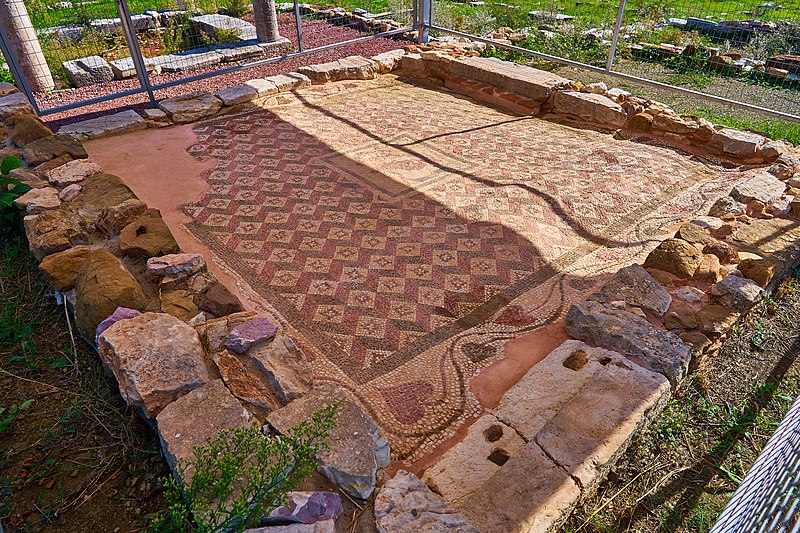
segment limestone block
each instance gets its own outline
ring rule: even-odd
[[[304,395],[310,391],[314,383],[312,367],[306,360],[303,354],[290,338],[281,336],[274,338],[271,342],[257,344],[247,353],[251,359],[265,374],[275,390],[284,402],[288,402]]]
[[[167,114],[170,119],[177,124],[190,123],[215,114],[222,108],[222,101],[218,98],[206,92],[201,91],[162,100],[158,106]]]
[[[454,75],[475,80],[504,89],[541,102],[545,101],[557,88],[568,85],[569,80],[548,72],[493,58],[468,57],[454,60],[447,65],[447,71]],[[406,67],[406,55],[402,61],[404,70]]]
[[[4,121],[12,116],[24,114],[34,115],[35,113],[33,108],[25,95],[18,92],[14,92],[0,98],[0,121]]]
[[[659,317],[663,315],[669,307],[672,299],[668,292],[643,268],[637,263],[621,269],[608,280],[599,291],[598,300],[605,302],[624,301],[626,304],[649,311]]]
[[[13,203],[17,207],[26,211],[27,215],[36,215],[48,210],[58,208],[61,203],[58,190],[51,187],[33,189],[14,199]]]
[[[320,64],[306,66],[298,69],[298,72],[306,76],[315,84],[320,84],[335,81],[354,79],[358,80],[371,79],[376,78],[376,71],[375,64],[370,60],[360,56],[351,56],[336,61]]]
[[[121,112],[103,116],[62,126],[59,130],[59,134],[65,134],[72,135],[80,139],[99,138],[144,129],[146,128],[146,122],[135,110],[127,110]]]
[[[94,162],[87,159],[78,159],[66,163],[62,165],[49,170],[45,174],[50,183],[59,186],[64,186],[82,181],[88,177],[101,172],[102,168]]]
[[[773,175],[767,172],[762,172],[736,185],[732,190],[730,196],[734,199],[742,203],[746,204],[752,200],[757,200],[765,204],[769,204],[780,197],[784,192],[786,188],[785,183]]]
[[[300,89],[311,85],[311,80],[306,76],[298,72],[293,72],[289,73],[267,77],[266,79],[277,87],[278,92],[288,92]]]
[[[576,116],[594,123],[619,128],[624,126],[627,120],[627,115],[621,106],[603,95],[590,93],[584,93],[573,91],[559,91],[554,94],[553,104],[555,113]]]
[[[709,142],[712,145],[721,148],[724,153],[742,157],[755,156],[761,146],[767,142],[766,138],[759,134],[741,131],[731,128],[721,128],[714,133]]]

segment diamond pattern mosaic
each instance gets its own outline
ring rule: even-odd
[[[192,220],[186,227],[213,250],[223,264],[247,283],[267,311],[293,336],[313,363],[316,380],[336,383],[350,390],[389,435],[395,460],[411,461],[424,456],[482,409],[468,385],[468,379],[502,357],[504,342],[562,318],[568,306],[598,287],[604,275],[641,258],[674,223],[702,212],[739,177],[667,148],[613,139],[610,135],[508,114],[441,91],[385,80],[357,83],[355,89],[338,95],[301,100],[290,105],[217,118],[194,126],[199,143],[189,149],[197,158],[216,158],[217,166],[205,176],[211,188],[200,201],[183,207]]]

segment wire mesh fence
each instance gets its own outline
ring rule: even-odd
[[[274,4],[273,0],[77,0],[70,1],[41,0],[9,0],[0,4],[17,6],[0,15],[0,42],[9,67],[16,65],[18,82],[29,82],[30,93],[43,113],[133,93],[144,93],[245,67],[374,36],[402,33],[403,21],[411,22],[414,0],[364,0],[325,7],[295,3]],[[1,70],[9,80],[9,70]]]

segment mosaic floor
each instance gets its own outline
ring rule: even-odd
[[[738,173],[711,167],[669,149],[614,139],[609,135],[511,115],[444,92],[383,78],[342,94],[219,118],[194,126],[199,143],[189,149],[194,157],[218,161],[206,178],[212,187],[200,201],[183,206],[191,221],[186,228],[214,251],[219,260],[248,284],[258,299],[313,360],[317,380],[338,383],[354,393],[389,435],[395,460],[410,461],[424,456],[482,409],[468,387],[468,379],[503,356],[503,343],[562,318],[568,306],[597,288],[606,274],[643,257],[671,225],[705,211],[716,198],[728,192]]]

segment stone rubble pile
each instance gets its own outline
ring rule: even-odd
[[[236,297],[208,271],[202,255],[181,253],[157,211],[148,208],[117,178],[93,167],[80,143],[79,125],[59,136],[35,127],[21,150],[7,140],[5,150],[23,155],[29,167],[14,172],[38,192],[20,201],[30,245],[50,283],[72,303],[80,333],[91,342],[97,341],[102,360],[132,408],[157,428],[169,461],[190,457],[191,447],[223,428],[259,422],[266,433],[281,434],[319,408],[335,402],[339,405],[338,422],[331,439],[332,448],[318,455],[319,471],[351,498],[364,500],[377,492],[375,514],[378,531],[554,531],[578,503],[591,495],[638,431],[658,413],[682,378],[719,348],[727,332],[800,259],[800,152],[790,144],[674,113],[665,105],[598,84],[583,85],[550,73],[479,56],[482,45],[459,39],[426,46],[415,46],[369,58],[353,57],[231,87],[215,95],[198,93],[161,101],[162,115],[147,114],[148,128],[203,119],[233,106],[258,105],[266,107],[292,101],[292,91],[353,86],[333,81],[371,79],[391,71],[526,114],[609,128],[622,138],[633,134],[754,168],[746,178],[712,206],[708,215],[685,221],[672,236],[654,248],[642,265],[629,265],[610,277],[600,290],[568,311],[565,327],[572,337],[535,366],[449,450],[419,478],[401,470],[381,488],[381,477],[390,460],[388,438],[348,392],[316,381],[303,351],[273,318],[244,310]],[[32,109],[1,84],[0,117],[32,116]],[[299,531],[331,530],[337,507],[326,495],[319,521]],[[298,508],[312,497],[296,495],[284,516],[305,516]],[[64,189],[82,187],[71,200],[60,200]],[[153,331],[168,342],[152,342]],[[200,408],[204,417],[190,416]]]

